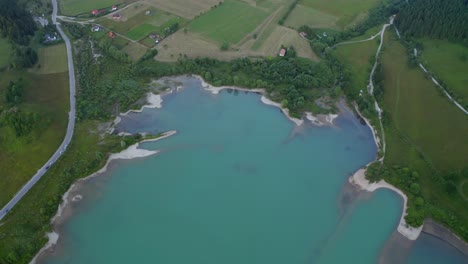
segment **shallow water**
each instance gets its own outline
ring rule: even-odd
[[[316,127],[309,124],[297,128],[277,108],[262,105],[259,94],[225,91],[216,96],[201,89],[199,81],[186,77],[183,91],[164,97],[163,109],[148,109],[139,114],[131,114],[123,118],[119,129],[130,132],[147,132],[154,133],[177,129],[177,134],[161,141],[144,143],[139,147],[162,150],[160,154],[145,158],[115,163],[104,176],[93,178],[82,191],[84,198],[76,208],[74,216],[63,226],[60,248],[43,263],[153,263],[176,264],[188,263],[219,264],[250,263],[254,264],[337,263],[376,263],[382,247],[397,225],[402,209],[402,199],[387,189],[341,202],[340,195],[349,175],[375,158],[376,148],[369,128],[360,124],[349,112],[336,120],[337,127]],[[418,253],[411,254],[411,263],[421,263]]]

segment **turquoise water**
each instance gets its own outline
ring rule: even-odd
[[[162,132],[177,129],[177,134],[161,141],[144,143],[140,147],[161,150],[159,155],[112,164],[107,175],[91,179],[83,190],[84,198],[75,209],[75,215],[63,226],[60,248],[43,263],[153,263],[176,264],[189,263],[211,264],[375,263],[382,247],[397,225],[401,212],[401,198],[386,190],[342,202],[341,193],[351,173],[375,158],[376,150],[370,131],[348,113],[336,120],[337,127],[317,127],[307,124],[297,129],[277,108],[263,105],[258,94],[224,91],[217,96],[202,90],[198,81],[186,78],[184,91],[165,96],[162,109],[148,109],[140,114],[131,114],[123,119],[120,128],[129,132]],[[410,263],[419,263],[417,253],[416,260]]]

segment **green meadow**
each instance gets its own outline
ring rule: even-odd
[[[406,167],[419,173],[418,181],[421,188],[420,192],[426,203],[424,209],[426,217],[431,217],[444,224],[456,229],[463,235],[459,228],[465,228],[468,221],[468,211],[466,211],[466,202],[461,193],[463,177],[450,172],[466,170],[466,157],[468,157],[468,142],[465,137],[468,133],[468,117],[446,99],[439,88],[430,81],[419,68],[408,66],[406,48],[393,35],[385,37],[384,50],[382,56],[382,66],[384,77],[384,93],[383,106],[385,111],[384,118],[387,147],[385,163],[390,166],[396,165]],[[392,183],[404,182],[405,179],[385,178]],[[409,188],[409,187],[396,185],[400,188]],[[410,205],[412,204],[410,193]]]
[[[254,30],[268,15],[268,13],[260,9],[241,2],[233,1],[226,1],[222,4],[203,15],[193,20],[189,26],[190,30],[212,40],[222,43],[227,42],[233,44],[237,43],[245,36]]]
[[[2,68],[8,65],[10,57],[11,52],[10,47],[10,45],[7,39],[3,38],[0,38],[0,68]]]
[[[420,41],[423,43],[423,51],[421,52],[423,65],[429,70],[434,73],[437,80],[442,81],[446,84],[446,88],[453,92],[457,101],[466,106],[468,105],[468,48],[460,44],[453,43],[442,40],[424,39]]]
[[[97,9],[108,7],[122,2],[121,0],[115,1],[117,0],[61,0],[59,4],[61,13],[65,15],[74,16],[83,13],[91,12],[92,10]]]

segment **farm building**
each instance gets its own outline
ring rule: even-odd
[[[307,34],[306,32],[301,32],[299,33],[301,37],[306,38]]]
[[[121,18],[121,16],[118,12],[117,14],[113,14],[112,17],[114,20],[120,20]]]
[[[97,25],[94,25],[91,29],[92,32],[98,32],[102,29]]]
[[[280,58],[281,57],[284,57],[286,53],[286,49],[282,48],[279,53]]]
[[[110,31],[108,35],[110,39],[111,38],[114,38],[115,37],[115,33],[111,31]]]
[[[93,10],[92,9],[91,14],[95,16],[99,14],[99,12],[96,8],[95,10]]]
[[[115,11],[119,8],[115,5],[113,5],[111,9],[111,11]]]

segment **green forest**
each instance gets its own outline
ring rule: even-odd
[[[428,37],[438,39],[443,39],[460,42],[468,46],[468,2],[465,0],[412,0],[400,10],[395,22],[397,26],[406,37]]]

